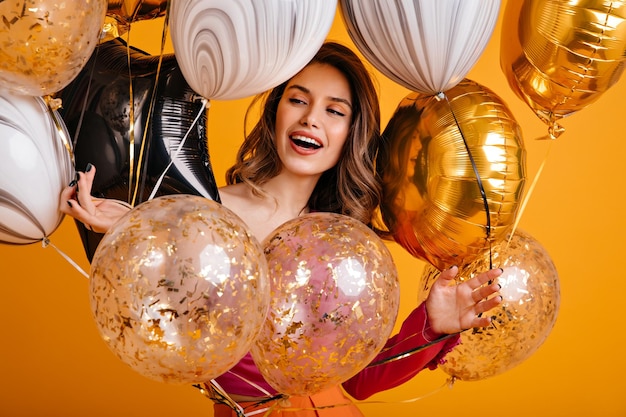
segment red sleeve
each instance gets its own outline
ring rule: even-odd
[[[342,384],[347,393],[356,399],[363,400],[378,392],[393,388],[411,379],[424,368],[435,369],[439,364],[444,362],[443,357],[459,343],[459,335],[453,335],[429,347],[411,354],[405,357],[380,364],[378,363],[428,344],[443,336],[431,330],[424,302],[407,317],[398,333],[388,340],[385,346],[369,365],[357,374]]]

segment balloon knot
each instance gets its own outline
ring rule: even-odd
[[[436,97],[438,101],[444,100],[445,98],[445,93],[443,92],[439,92],[434,96]]]
[[[45,248],[49,246],[50,245],[50,241],[48,237],[44,237],[42,240],[42,247]]]

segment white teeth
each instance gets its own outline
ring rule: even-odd
[[[297,135],[292,135],[291,138],[292,140],[296,140],[311,144],[317,147],[318,147],[322,146],[316,141],[315,140],[305,136]]]

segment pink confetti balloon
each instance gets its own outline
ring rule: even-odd
[[[248,232],[242,220],[229,210],[211,200],[189,194],[159,197],[139,205],[118,221],[103,238],[96,251],[92,263],[90,290],[92,311],[102,337],[119,358],[140,374],[159,381],[171,383],[197,383],[215,378],[235,365],[248,351],[267,313],[270,289],[266,263],[260,243]]]
[[[339,384],[348,379],[367,365],[383,347],[393,329],[399,307],[399,287],[396,268],[389,251],[382,240],[370,229],[360,222],[349,217],[330,213],[314,213],[299,217],[280,226],[264,242],[272,291],[269,313],[251,350],[252,356],[266,381],[281,393],[291,395],[310,395]]]

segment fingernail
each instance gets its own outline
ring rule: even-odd
[[[502,287],[501,284],[498,284],[498,288],[499,290],[503,288]]]
[[[94,166],[90,163],[88,163],[85,169],[85,172],[89,172],[93,167]]]
[[[71,201],[68,200],[67,203],[69,207],[73,208],[73,206],[71,202]]]
[[[503,272],[503,268],[499,267],[501,268],[498,268],[502,274]]]
[[[75,179],[73,180],[69,183],[69,187],[74,187],[76,185],[77,181]]]
[[[458,268],[458,266],[457,265],[453,265],[449,268],[451,269]]]

